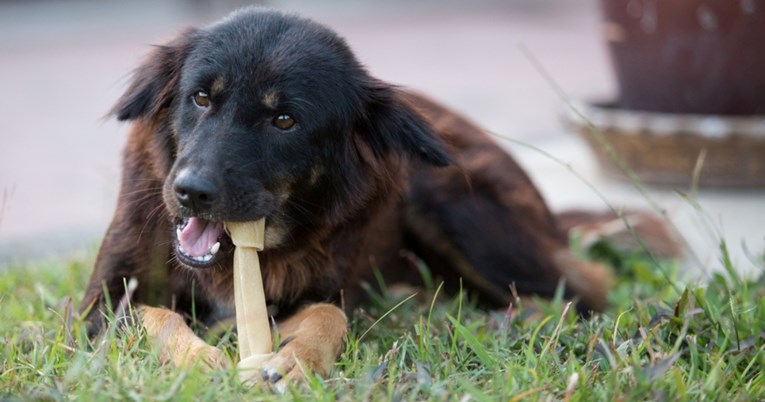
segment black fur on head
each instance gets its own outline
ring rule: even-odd
[[[355,58],[343,39],[327,28],[303,18],[255,8],[247,8],[204,30],[188,30],[166,45],[158,47],[135,73],[131,85],[112,111],[121,120],[147,119],[156,123],[157,133],[170,143],[172,166],[165,181],[164,199],[171,215],[181,218],[197,216],[213,221],[250,220],[266,217],[273,233],[280,231],[293,237],[296,225],[324,224],[345,219],[354,206],[348,205],[349,199],[365,200],[385,186],[374,183],[381,176],[372,168],[391,158],[404,158],[439,166],[447,165],[452,160],[427,122],[409,105],[401,91],[371,77]],[[216,203],[203,210],[182,205],[177,200],[177,178],[181,173],[199,180],[215,191]],[[284,114],[295,121],[295,125],[283,130],[274,122]],[[199,105],[199,94],[204,94],[205,105]]]
[[[366,96],[365,115],[357,121],[357,131],[364,133],[368,133],[367,140],[376,154],[381,155],[388,153],[405,153],[436,166],[445,166],[453,162],[433,132],[429,124],[422,119],[408,104],[404,95],[391,86],[379,81],[374,81],[365,87],[364,94]]]
[[[287,57],[287,52],[297,50],[291,57],[298,59],[317,56],[328,49],[325,61],[339,55],[339,59],[330,63],[330,67],[341,67],[334,71],[322,70],[319,66],[305,65],[308,71],[295,71],[299,79],[309,81],[303,83],[312,86],[323,81],[331,86],[349,84],[357,86],[353,91],[345,94],[345,99],[324,95],[325,89],[317,85],[313,94],[326,106],[354,120],[357,129],[367,134],[366,138],[378,156],[391,151],[404,152],[438,166],[444,166],[452,161],[425,122],[398,96],[395,88],[383,82],[370,78],[356,60],[343,40],[331,31],[309,20],[252,7],[237,12],[209,29],[225,32],[228,36],[252,34],[252,42],[238,45],[268,47],[268,40],[280,40],[279,35],[291,31],[298,31],[304,36],[317,36],[314,44],[306,43],[303,49],[284,49],[279,57]],[[181,72],[188,56],[209,32],[192,28],[184,31],[167,44],[157,46],[147,59],[134,73],[129,87],[110,112],[120,121],[131,120],[143,117],[155,118],[160,112],[171,107],[178,97]],[[225,38],[218,38],[216,45],[227,45],[219,42]],[[256,64],[260,64],[260,60],[251,60]],[[337,101],[349,102],[345,105]]]

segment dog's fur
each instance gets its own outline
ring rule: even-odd
[[[438,104],[370,77],[340,37],[314,22],[270,11],[246,8],[212,27],[187,31],[165,45],[157,47],[135,73],[129,88],[113,109],[118,119],[133,122],[124,156],[124,170],[117,210],[102,244],[82,306],[95,331],[100,325],[107,304],[123,298],[125,278],[137,278],[139,285],[132,301],[138,304],[144,330],[163,344],[168,359],[178,364],[204,358],[212,365],[226,365],[220,351],[197,340],[178,313],[188,313],[193,300],[196,316],[210,323],[233,314],[232,245],[225,233],[220,235],[221,249],[209,263],[194,263],[180,251],[175,230],[190,221],[212,225],[222,222],[266,219],[266,250],[260,253],[267,299],[283,343],[262,374],[266,381],[298,380],[302,373],[295,363],[326,376],[343,345],[347,321],[345,313],[364,299],[361,283],[375,284],[375,269],[389,282],[419,283],[419,272],[401,256],[404,249],[421,258],[449,289],[457,290],[460,280],[487,306],[502,307],[511,302],[511,284],[521,293],[551,296],[563,278],[570,296],[580,298],[582,310],[603,308],[611,276],[601,266],[575,259],[567,248],[567,239],[535,187],[514,160],[477,127]],[[296,124],[278,129],[275,118],[287,115]]]

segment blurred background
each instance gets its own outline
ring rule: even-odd
[[[612,100],[617,90],[603,34],[599,7],[595,0],[507,0],[345,1],[273,0],[256,4],[301,14],[326,24],[344,36],[361,61],[380,79],[418,90],[440,100],[488,130],[514,140],[499,140],[523,164],[554,209],[625,207],[650,208],[649,202],[630,184],[603,176],[588,145],[562,123],[563,100],[543,74],[549,74],[560,88],[575,99]],[[0,267],[13,262],[71,255],[96,248],[114,210],[119,183],[120,154],[128,127],[104,116],[126,85],[129,75],[153,44],[161,44],[185,26],[208,24],[247,2],[239,0],[130,0],[0,0],[0,203]],[[699,277],[719,267],[717,245],[721,237],[727,241],[738,267],[746,273],[760,273],[765,249],[765,191],[761,189],[699,189],[699,209],[679,195],[672,186],[648,187],[648,193],[666,212],[693,249],[688,271]]]

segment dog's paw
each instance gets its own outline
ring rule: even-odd
[[[277,391],[284,392],[290,384],[302,384],[309,373],[324,377],[328,375],[335,361],[342,351],[347,329],[347,319],[343,311],[334,305],[326,304],[314,304],[304,308],[278,324],[279,333],[285,337],[280,344],[277,352],[270,355],[263,355],[263,360],[247,358],[240,363],[240,367],[251,372],[239,372],[244,383],[252,382],[270,385]]]
[[[189,348],[188,352],[181,362],[176,362],[176,365],[181,366],[188,366],[197,364],[204,370],[214,370],[227,369],[231,367],[230,361],[225,353],[220,349],[202,342],[195,344]]]
[[[331,369],[335,358],[334,354],[327,354],[320,345],[310,342],[310,337],[303,337],[297,336],[289,338],[283,342],[280,350],[263,363],[260,373],[261,380],[265,383],[270,384],[279,392],[284,392],[290,384],[297,385],[303,383],[307,373],[313,373],[325,378]]]

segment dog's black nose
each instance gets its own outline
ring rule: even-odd
[[[214,181],[210,179],[187,170],[183,170],[177,176],[174,183],[174,189],[176,197],[179,203],[185,207],[189,208],[198,213],[209,211],[214,204],[218,197],[218,187]]]

